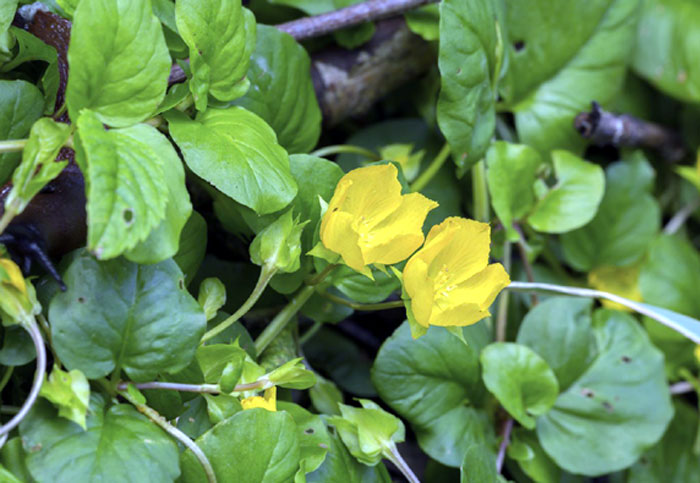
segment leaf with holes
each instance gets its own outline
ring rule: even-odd
[[[84,251],[74,259],[66,271],[64,277],[68,290],[55,296],[49,307],[53,345],[63,364],[69,369],[80,369],[90,380],[105,376],[116,370],[124,370],[132,380],[143,381],[151,379],[161,372],[175,373],[188,365],[193,358],[200,338],[205,328],[205,316],[197,301],[185,290],[183,276],[175,262],[169,260],[153,265],[139,265],[120,259],[100,263]]]
[[[165,147],[166,139],[152,126],[141,124],[127,128],[106,130],[94,112],[84,110],[77,122],[80,141],[77,152],[77,158],[86,179],[88,230],[88,247],[100,259],[113,258],[134,247],[146,238],[165,216],[165,210],[168,203],[168,184],[165,177],[163,157],[173,156],[172,147]]]

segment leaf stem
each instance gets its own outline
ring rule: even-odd
[[[498,314],[496,322],[496,331],[495,335],[496,341],[501,342],[506,341],[507,323],[508,318],[509,292],[504,290],[500,295],[498,305]],[[504,244],[504,249],[503,264],[507,273],[510,273],[511,268],[512,248],[512,244],[506,240]]]
[[[299,345],[302,346],[312,338],[321,328],[323,324],[317,321],[313,323],[312,327],[302,334],[299,339]]]
[[[31,409],[37,398],[44,380],[47,357],[43,339],[39,327],[33,319],[29,324],[22,324],[23,328],[28,332],[34,344],[36,351],[36,368],[33,383],[28,396],[21,408],[11,420],[0,428],[0,437],[7,434],[13,429],[18,426]]]
[[[490,221],[489,200],[486,177],[486,169],[484,161],[482,159],[472,167],[472,181],[473,203],[473,215],[476,220],[487,223]]]
[[[16,211],[8,207],[0,218],[0,234],[3,233],[12,220],[16,215]]]
[[[513,418],[508,418],[504,425],[503,430],[503,438],[499,446],[499,450],[497,456],[496,464],[498,473],[501,473],[504,461],[507,448],[510,443],[510,436],[513,428],[514,422]]]
[[[663,229],[664,234],[671,235],[675,234],[684,224],[687,220],[700,206],[700,197],[694,199],[681,208],[668,222]]]
[[[7,368],[4,374],[3,375],[2,380],[0,380],[0,393],[3,390],[9,381],[14,371],[14,366],[7,366]]]
[[[29,139],[17,139],[15,140],[8,140],[0,141],[0,154],[3,153],[19,152],[23,150],[27,143]]]
[[[330,300],[335,303],[349,307],[355,310],[364,311],[377,311],[404,307],[404,302],[400,300],[371,304],[366,304],[356,303],[327,292],[319,292],[321,296]]]
[[[118,393],[132,404],[138,411],[146,416],[157,425],[163,429],[167,433],[182,443],[187,448],[191,450],[200,463],[205,473],[209,483],[216,483],[217,481],[214,470],[205,454],[193,440],[180,430],[171,424],[162,416],[158,412],[146,405],[141,403],[131,396],[125,389]]]
[[[202,337],[200,344],[203,344],[226,329],[246,314],[255,304],[260,298],[271,279],[277,271],[275,268],[270,268],[265,265],[263,265],[257,282],[252,292],[246,301],[240,307],[236,312],[216,326],[205,333]]]
[[[418,192],[425,188],[450,156],[451,152],[448,144],[446,143],[431,163],[410,186],[411,191]]]
[[[319,284],[339,265],[335,264],[328,264],[322,271],[315,275],[307,281],[306,280],[306,285],[310,286],[314,286]]]
[[[397,468],[402,473],[409,483],[420,483],[420,481],[402,457],[397,448],[396,445],[392,445],[392,447],[390,451],[390,455],[385,455]]]
[[[348,154],[355,154],[363,156],[374,161],[381,160],[378,154],[370,150],[360,146],[350,145],[330,145],[311,152],[310,155],[318,157],[326,157],[332,155],[345,153]]]
[[[222,394],[219,384],[190,384],[156,381],[152,382],[134,383],[121,382],[116,386],[119,391],[126,391],[130,383],[139,390],[172,390],[182,392],[190,392],[204,394]],[[254,381],[256,382],[236,385],[232,392],[243,392],[261,388],[265,385],[264,381]]]
[[[308,285],[298,291],[294,298],[281,310],[259,336],[255,341],[256,354],[260,355],[273,339],[275,339],[313,294],[316,288],[312,285]]]

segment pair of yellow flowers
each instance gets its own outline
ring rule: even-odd
[[[347,173],[339,182],[321,223],[320,238],[327,249],[338,254],[349,267],[366,275],[371,275],[369,266],[373,264],[389,265],[398,263],[410,257],[402,273],[404,290],[410,299],[407,303],[416,321],[422,326],[464,326],[473,324],[489,315],[488,309],[500,291],[511,282],[502,264],[488,264],[490,241],[490,228],[488,224],[457,217],[450,217],[438,225],[432,227],[424,243],[423,225],[428,212],[437,207],[437,203],[418,193],[402,195],[396,167],[390,164],[362,167]]]

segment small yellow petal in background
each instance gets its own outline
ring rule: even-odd
[[[2,283],[6,283],[14,287],[22,293],[26,293],[26,283],[19,267],[11,260],[3,257],[0,261],[0,267],[6,276],[2,282]]]
[[[276,412],[276,385],[264,391],[264,397],[258,396],[254,396],[246,398],[241,401],[241,405],[244,410],[256,408],[262,408],[272,412]]]
[[[590,271],[588,275],[588,284],[595,289],[615,294],[634,301],[642,301],[642,297],[638,285],[638,281],[640,268],[638,264],[627,267],[622,267],[606,266],[598,267]],[[631,312],[632,309],[611,301],[605,300],[601,300],[604,307]]]

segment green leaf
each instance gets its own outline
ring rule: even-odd
[[[563,297],[552,297],[540,303],[528,312],[522,322],[518,332],[517,342],[531,348],[544,359],[554,372],[562,390],[566,390],[573,382],[577,380],[590,364],[596,354],[596,343],[591,328],[591,316],[592,300],[583,298]]]
[[[272,384],[291,389],[307,389],[313,386],[316,381],[314,373],[306,369],[304,364],[301,358],[296,358],[286,362],[279,367],[270,372],[266,377]]]
[[[300,268],[300,257],[302,252],[301,241],[301,234],[308,221],[300,223],[298,217],[293,219],[292,210],[288,210],[258,233],[251,243],[249,250],[251,261],[265,270],[272,270],[284,273],[294,273]]]
[[[204,311],[207,321],[213,319],[216,315],[218,311],[226,303],[226,288],[222,282],[217,277],[209,277],[202,281],[200,284],[198,295],[198,302]]]
[[[4,34],[10,27],[17,9],[17,0],[4,0],[0,5],[0,35]]]
[[[284,149],[277,144],[275,135],[271,128],[258,116],[240,107],[233,107],[226,109],[211,109],[198,115],[196,120],[191,120],[183,113],[171,111],[165,115],[169,123],[171,134],[184,155],[185,160],[192,171],[238,202],[252,209],[259,215],[275,212],[285,207],[297,195],[297,184],[291,175],[288,156]]]
[[[331,434],[330,441],[330,446],[326,457],[322,465],[314,472],[305,476],[308,483],[344,482],[345,483],[389,483],[392,481],[384,465],[380,463],[375,466],[368,466],[361,463],[351,456],[341,441],[337,434]]]
[[[562,481],[562,471],[543,450],[534,431],[528,431],[523,428],[515,428],[511,434],[511,441],[508,447],[507,452],[508,457],[515,460],[526,475],[536,482],[548,483]]]
[[[136,263],[147,264],[157,263],[174,256],[178,253],[179,246],[183,231],[192,213],[192,206],[185,182],[185,172],[182,162],[169,141],[153,129],[149,129],[147,135],[141,138],[157,153],[163,164],[162,169],[167,190],[167,201],[165,207],[165,217],[150,233],[146,238],[124,254],[127,259]]]
[[[297,432],[300,445],[300,461],[307,473],[314,471],[324,462],[331,443],[330,436],[323,419],[318,415],[313,414],[300,406],[289,402],[279,401],[277,404],[278,411],[284,411],[290,414],[293,418],[297,426]]]
[[[440,14],[438,5],[428,5],[414,10],[407,11],[404,15],[407,25],[412,32],[421,36],[424,40],[433,41],[439,39],[439,22]]]
[[[486,439],[485,433],[489,424],[485,414],[469,406],[480,405],[486,391],[481,383],[477,348],[472,339],[471,331],[476,330],[476,325],[464,332],[471,344],[466,344],[442,328],[433,327],[420,339],[412,340],[408,323],[403,323],[381,347],[372,369],[372,380],[381,398],[398,414],[409,422],[417,437],[420,447],[431,457],[448,466],[460,467],[467,448],[473,443],[483,443]]]
[[[670,396],[664,373],[663,355],[649,342],[647,335],[634,318],[621,312],[601,309],[594,313],[593,332],[597,343],[598,355],[578,379],[558,397],[554,407],[537,421],[537,435],[545,451],[559,466],[569,472],[595,476],[614,472],[629,466],[661,438],[673,414]],[[558,344],[558,340],[550,339],[550,344]]]
[[[643,0],[636,40],[637,44],[632,63],[635,72],[663,92],[684,102],[700,102],[700,62],[694,52],[697,38],[700,33],[700,6],[696,2],[684,0]]]
[[[18,325],[4,326],[2,330],[3,334],[2,336],[3,342],[0,351],[0,364],[7,366],[21,366],[30,362],[36,358],[36,350],[31,338],[25,329]]]
[[[314,408],[318,412],[323,414],[336,415],[340,414],[338,403],[344,403],[343,394],[333,382],[316,374],[316,384],[309,389],[309,395]]]
[[[171,482],[179,476],[177,445],[159,428],[129,405],[117,404],[106,409],[104,400],[98,395],[93,395],[87,417],[87,430],[83,430],[79,425],[56,416],[56,411],[44,400],[38,400],[30,414],[21,422],[20,431],[24,448],[27,453],[26,462],[33,478],[39,481],[69,482],[101,480],[106,481],[140,481],[146,473],[150,482]]]
[[[242,349],[234,344],[227,345],[223,344],[212,344],[214,345],[201,346],[197,349],[196,358],[204,376],[204,383],[210,383],[217,384],[223,376],[232,371],[237,372],[238,376],[234,384],[239,380],[243,369],[243,364],[246,357],[246,352]]]
[[[321,131],[321,113],[310,76],[310,60],[306,50],[289,35],[273,27],[262,25],[258,25],[257,42],[251,61],[247,76],[251,85],[245,96],[237,100],[236,104],[240,105],[260,116],[275,130],[280,144],[290,153],[305,153],[313,149],[317,142]]]
[[[77,122],[81,148],[77,152],[77,158],[86,180],[88,229],[88,247],[100,259],[113,258],[132,248],[145,239],[164,217],[169,194],[164,169],[172,169],[171,160],[166,164],[164,158],[176,155],[163,135],[151,126],[143,124],[121,129],[105,130],[95,113],[84,109]]]
[[[29,138],[22,154],[22,162],[12,175],[12,187],[5,200],[5,209],[18,214],[24,210],[34,196],[49,182],[58,176],[68,162],[54,162],[60,149],[68,139],[71,129],[69,125],[56,122],[49,118],[41,118],[32,127]]]
[[[74,14],[68,56],[70,71],[66,93],[66,101],[71,119],[77,120],[82,109],[91,109],[99,121],[114,127],[124,127],[143,121],[154,112],[164,97],[171,65],[171,61],[158,19],[153,15],[149,1],[131,0],[97,0],[80,2]]]
[[[198,213],[193,211],[182,230],[180,236],[178,252],[173,258],[185,275],[185,282],[188,286],[193,279],[204,258],[207,244],[207,224],[203,217]]]
[[[497,483],[500,481],[498,471],[496,465],[496,454],[484,445],[473,444],[467,450],[465,454],[464,460],[460,468],[461,477],[460,479],[461,483]]]
[[[384,301],[393,293],[400,290],[401,284],[397,278],[389,274],[376,269],[372,269],[373,280],[345,266],[334,270],[331,280],[332,284],[349,299],[356,302],[368,304],[377,303]]]
[[[292,481],[299,465],[300,447],[297,434],[297,427],[290,415],[284,412],[272,412],[259,408],[242,411],[216,425],[195,441],[209,459],[218,480],[222,482],[258,483],[285,482]],[[189,449],[181,457],[182,481],[186,483],[207,481],[201,466]]]
[[[533,211],[528,218],[528,223],[537,231],[548,233],[564,233],[580,227],[589,222],[595,215],[604,193],[605,181],[603,170],[597,165],[588,162],[566,151],[555,151],[551,153],[557,182],[537,203]]]
[[[53,345],[67,369],[79,369],[90,379],[103,377],[117,369],[123,369],[135,382],[153,379],[159,372],[175,373],[189,364],[205,328],[205,317],[198,303],[185,289],[182,273],[172,259],[155,265],[141,266],[120,259],[100,263],[84,252],[74,259],[64,276],[68,291],[56,295],[49,306]]]
[[[698,425],[699,423],[697,409],[679,401],[675,405],[675,416],[661,441],[649,451],[630,469],[629,480],[638,483],[681,483],[700,480],[700,460],[695,449]]]
[[[629,161],[620,161],[609,166],[606,170],[606,181],[605,194],[596,215],[591,222],[579,229],[565,234],[561,238],[563,252],[567,262],[580,271],[588,271],[600,266],[626,266],[636,263],[644,254],[659,230],[661,213],[658,203],[649,193],[653,185],[654,174],[653,167],[640,155]]]
[[[190,65],[193,76],[189,85],[198,110],[203,111],[207,108],[207,91],[220,101],[228,101],[241,96],[248,90],[250,83],[246,77],[251,55],[255,47],[255,19],[250,12],[242,8],[240,0],[211,0],[204,3],[197,0],[184,0],[176,2],[176,20],[178,32],[190,50]]]
[[[58,409],[58,415],[76,423],[86,430],[86,415],[88,408],[90,396],[90,387],[87,379],[81,371],[77,370],[73,370],[68,372],[61,370],[59,366],[55,365],[48,379],[41,387],[39,395],[54,404]]]
[[[604,105],[611,101],[622,85],[633,48],[638,15],[639,0],[576,0],[564,3],[545,0],[522,2],[518,0],[506,0],[508,33],[511,43],[508,47],[509,67],[503,93],[507,107],[515,113],[515,121],[520,141],[545,153],[558,147],[580,152],[585,141],[572,126],[574,117],[589,107],[592,99]]]
[[[503,5],[502,1],[474,0],[445,0],[440,3],[440,46],[438,63],[441,75],[441,87],[437,108],[437,118],[441,129],[449,143],[460,174],[482,158],[491,140],[495,126],[495,107],[496,93],[505,54],[503,46]]]
[[[640,271],[639,286],[643,297],[646,302],[696,318],[700,318],[700,298],[696,295],[700,281],[700,256],[695,248],[683,238],[666,235],[662,235],[652,242],[648,249],[648,256]]]
[[[1,449],[0,447],[0,461],[4,467],[8,470],[21,482],[25,483],[31,481],[31,476],[26,464],[26,453],[23,448],[20,436],[16,436],[7,440]]]
[[[22,139],[28,135],[33,124],[41,116],[44,105],[44,101],[40,91],[33,85],[21,80],[9,81],[0,79],[0,140]],[[22,155],[18,152],[0,154],[0,183],[4,183],[9,177],[19,162]]]
[[[525,427],[533,430],[535,426],[535,418],[544,414],[553,406],[559,392],[559,387],[555,374],[544,359],[535,352],[526,346],[517,344],[500,342],[491,344],[482,350],[480,358],[483,369],[483,379],[486,386],[495,396],[512,417]]]
[[[542,159],[537,151],[529,146],[498,141],[492,145],[486,153],[487,173],[487,179],[492,205],[499,219],[506,229],[509,241],[517,241],[521,238],[519,234],[513,227],[513,222],[523,219],[532,209],[535,203],[535,195],[533,187],[538,169],[542,163]]]

